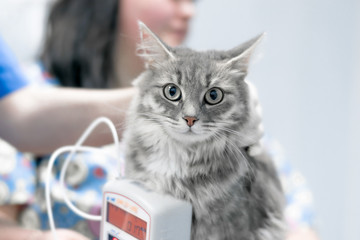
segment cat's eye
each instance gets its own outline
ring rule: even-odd
[[[220,103],[223,99],[224,95],[222,90],[218,88],[213,88],[209,90],[208,90],[205,95],[205,102],[211,105],[214,105]]]
[[[167,84],[163,89],[164,96],[168,99],[172,101],[176,101],[180,100],[181,96],[181,91],[179,87],[173,84]]]

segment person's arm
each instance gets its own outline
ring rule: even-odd
[[[305,228],[303,229],[299,229],[301,230],[294,231],[287,236],[287,240],[319,240],[319,238],[315,232],[311,229],[309,228]]]
[[[27,151],[40,154],[49,153],[61,146],[72,144],[78,139],[89,124],[98,117],[105,116],[111,119],[115,124],[120,134],[124,124],[125,113],[135,90],[131,88],[126,89],[108,90],[91,90],[64,88],[53,88],[39,89],[31,87],[25,87],[5,97],[0,100],[0,137],[7,141],[21,151]],[[107,144],[112,142],[112,136],[106,127],[103,125],[94,132],[86,143],[93,145],[98,145]]]
[[[18,239],[25,240],[52,240],[54,235],[49,231],[43,231],[23,228],[17,225],[16,220],[18,214],[22,206],[18,205],[4,205],[0,207],[0,240],[20,240]],[[74,231],[65,229],[57,229],[57,235],[59,239],[64,240],[89,240],[89,239]]]

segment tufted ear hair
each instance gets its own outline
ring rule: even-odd
[[[137,49],[137,55],[144,59],[146,68],[156,68],[164,62],[175,58],[173,53],[171,52],[171,48],[168,46],[159,38],[142,22],[138,21],[139,28],[140,32],[140,42]]]
[[[227,50],[227,55],[231,58],[227,60],[224,66],[233,70],[238,71],[246,75],[247,73],[249,63],[252,56],[256,48],[265,36],[265,33],[263,33],[259,35],[236,47],[228,51]]]

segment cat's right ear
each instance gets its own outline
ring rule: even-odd
[[[156,68],[164,62],[168,60],[175,59],[170,47],[168,46],[160,39],[142,22],[138,21],[139,28],[140,32],[140,42],[137,49],[137,55],[144,59],[146,69],[147,68]]]
[[[226,60],[225,67],[226,67],[239,72],[246,75],[248,70],[249,63],[251,58],[254,53],[256,48],[260,43],[265,36],[267,34],[263,33],[244,43],[239,46],[232,49],[228,51],[229,56],[230,54],[230,59]]]

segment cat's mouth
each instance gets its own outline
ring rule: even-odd
[[[190,127],[184,132],[183,133],[184,135],[193,136],[197,135],[196,136],[202,135],[200,133],[195,130],[193,129],[195,128]]]
[[[193,130],[192,128],[189,128],[187,132],[185,133],[190,134],[196,134]]]
[[[199,132],[196,130],[190,127],[185,130],[184,128],[183,131],[171,131],[169,134],[172,138],[178,142],[182,143],[186,145],[204,141],[207,137],[203,132]]]

